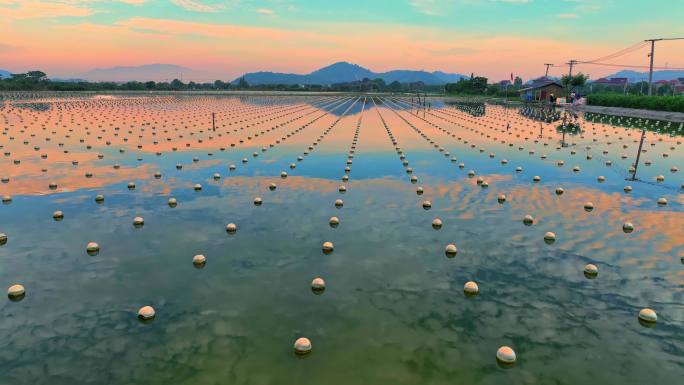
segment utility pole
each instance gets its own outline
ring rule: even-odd
[[[651,42],[651,48],[649,56],[650,57],[649,76],[649,82],[648,95],[651,96],[652,94],[652,79],[653,71],[654,55],[655,41],[659,40],[661,39],[652,39],[650,40],[645,40]],[[638,156],[637,158],[637,163],[638,161]],[[643,134],[642,137],[643,139]]]
[[[576,60],[571,60],[566,64],[569,64],[569,76],[572,77],[572,70],[574,65],[578,63],[578,61]]]
[[[545,67],[546,65],[545,77],[548,77],[549,66],[550,67],[554,66],[554,64],[548,63],[544,63]]]
[[[643,41],[647,42],[651,42],[651,48],[649,56],[650,57],[649,76],[649,84],[648,95],[651,96],[652,94],[652,80],[654,60],[654,55],[655,43],[656,41],[671,40],[684,40],[684,37],[679,37],[677,38],[665,38],[647,39]]]

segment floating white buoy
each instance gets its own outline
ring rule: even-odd
[[[533,224],[534,223],[534,219],[531,215],[527,214],[529,215],[525,215],[523,219],[523,223],[528,226]]]
[[[236,224],[232,223],[230,223],[226,225],[226,231],[231,234],[236,232],[237,231],[237,227]]]
[[[283,179],[287,178],[288,175],[287,172],[283,171],[283,173],[282,171],[280,175]]]
[[[255,197],[254,200],[254,204],[255,206],[259,206],[262,205],[262,199],[259,197]]]
[[[596,265],[592,264],[586,264],[584,268],[584,275],[588,278],[595,278],[598,274],[598,268]]]
[[[326,284],[324,280],[322,278],[318,277],[312,280],[311,284],[311,288],[314,293],[318,294],[322,293],[325,289],[326,288]]]
[[[144,224],[144,219],[141,217],[135,217],[133,221],[134,228],[135,227],[142,227]]]
[[[64,215],[62,211],[55,211],[53,214],[53,219],[56,221],[61,221],[64,217]]]
[[[534,182],[539,182],[541,179],[541,177],[539,176],[534,176],[533,179]]]
[[[585,202],[583,207],[585,211],[590,212],[594,209],[594,206],[592,202]]]
[[[136,189],[135,188],[136,186],[134,182],[130,182],[127,184],[127,188],[130,190]]]
[[[655,311],[649,308],[644,308],[639,311],[638,316],[641,321],[649,323],[653,323],[657,322],[657,315]]]
[[[424,191],[422,187],[418,187],[416,190],[417,195],[422,195]]]
[[[275,183],[271,183],[269,186],[269,190],[273,191],[276,190],[277,186]]]
[[[160,179],[162,175],[161,172],[155,172],[154,177],[156,179]]]
[[[627,193],[628,193],[632,191],[632,187],[628,185],[624,187],[624,191]]]
[[[312,345],[309,339],[304,337],[301,337],[296,340],[294,344],[294,349],[296,353],[300,355],[304,355],[310,353],[312,349]]]
[[[503,194],[499,194],[499,196],[497,198],[498,203],[502,203],[501,204],[505,202],[507,198],[505,194],[501,193]]]
[[[515,170],[517,172],[522,172],[523,168],[521,166],[517,166]]]
[[[659,206],[663,206],[667,205],[668,202],[666,198],[664,197],[662,197],[658,199],[657,203]]]
[[[100,249],[99,245],[95,242],[91,242],[87,244],[87,248],[86,250],[89,255],[93,256],[98,254]]]
[[[346,191],[346,187],[343,185],[339,186],[339,189],[338,189],[340,193],[345,193]]]
[[[334,216],[329,219],[329,225],[333,228],[334,228],[338,227],[339,223],[340,223],[338,218]]]
[[[414,184],[417,183],[418,179],[415,175],[410,177],[410,182]]]
[[[199,184],[195,184],[193,188],[194,188],[195,191],[201,191],[202,189],[202,185],[198,183]]]
[[[9,287],[7,292],[10,299],[19,299],[24,297],[25,295],[25,287],[19,284],[15,284]]]
[[[551,244],[555,242],[556,238],[556,237],[555,233],[548,231],[550,232],[546,232],[544,236],[544,240],[547,244]]]
[[[222,176],[218,173],[214,173],[213,175],[213,179],[215,180],[219,180],[221,177]]]
[[[149,306],[145,306],[141,308],[140,308],[138,312],[138,317],[143,320],[152,320],[155,316],[155,311],[153,307]]]
[[[198,254],[200,255],[195,255],[192,260],[193,264],[194,265],[198,267],[204,266],[206,263],[206,258],[204,255]]]
[[[425,210],[429,210],[431,207],[431,202],[428,200],[426,200],[422,202],[422,206]]]
[[[337,199],[334,204],[336,208],[340,208],[343,207],[343,203],[342,199]]]
[[[6,234],[2,233],[0,233],[0,245],[5,245],[7,242],[8,238]]]
[[[659,182],[663,182],[665,179],[663,175],[659,175],[656,177],[656,181]]]
[[[433,229],[437,230],[442,228],[442,223],[441,219],[437,218],[435,218],[434,220],[433,218],[432,225]]]
[[[177,206],[177,199],[175,198],[169,198],[168,201],[168,205],[172,208],[173,208]]]
[[[326,241],[328,242],[324,242],[322,246],[322,250],[324,254],[330,254],[333,252],[334,248],[334,246],[332,242]]]
[[[605,177],[603,176],[599,176],[597,179],[597,181],[601,183],[605,181]]]
[[[8,204],[12,202],[12,197],[9,195],[3,195],[2,198],[2,203],[4,204]],[[684,186],[683,187],[684,189]]]
[[[465,283],[464,288],[464,293],[468,296],[473,296],[478,294],[479,292],[479,288],[476,282],[472,281],[469,281]]]
[[[499,362],[506,365],[511,365],[515,363],[516,359],[516,354],[513,349],[507,346],[502,346],[497,350],[496,357]]]
[[[456,256],[458,251],[456,245],[454,244],[448,244],[445,249],[445,252],[446,256],[451,258]]]
[[[626,233],[630,233],[634,231],[634,226],[633,224],[629,222],[625,222],[623,225],[623,231]]]

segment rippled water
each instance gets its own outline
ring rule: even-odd
[[[681,128],[647,130],[636,181],[626,181],[640,143],[641,125],[623,118],[579,120],[583,134],[561,136],[555,123],[542,123],[498,106],[449,105],[433,99],[430,110],[414,108],[410,98],[342,96],[132,96],[7,100],[0,111],[1,178],[0,232],[8,236],[0,251],[0,287],[22,284],[27,292],[21,300],[0,300],[0,384],[677,384],[684,375],[684,229]],[[496,364],[495,352],[504,344],[516,350],[517,362],[507,369]],[[636,318],[641,308],[653,308],[659,317],[655,326],[645,327]],[[312,352],[305,356],[294,355],[293,342],[302,335],[312,340]],[[153,305],[156,319],[145,324],[136,318],[139,307]],[[474,280],[481,290],[476,298],[463,295],[463,284]],[[328,288],[317,296],[309,288],[313,278],[322,277]],[[589,280],[582,273],[587,262],[599,267],[598,277]],[[195,268],[191,260],[196,253],[207,256],[205,268]],[[98,242],[101,252],[93,256],[85,253],[88,242]],[[453,258],[445,257],[446,244],[456,244],[459,253]],[[320,245],[333,241],[334,253],[325,256]],[[548,230],[557,235],[554,244],[543,241]],[[327,225],[331,215],[341,220],[337,229]],[[238,225],[235,235],[225,232],[228,222]],[[521,221],[527,213],[536,219],[530,227]],[[635,225],[632,233],[622,232],[625,221]],[[144,227],[132,226],[136,216],[144,217]],[[436,217],[444,223],[438,231],[430,225]],[[60,222],[51,217],[59,209],[65,216]],[[591,213],[582,209],[587,201],[595,205]],[[179,202],[173,209],[166,203],[171,196]],[[404,166],[392,139],[409,165]],[[349,182],[341,181],[349,165]]]

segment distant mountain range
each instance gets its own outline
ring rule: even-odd
[[[11,77],[11,73],[9,71],[3,70],[0,69],[0,78],[7,78]]]
[[[324,85],[361,80],[365,78],[373,79],[380,78],[389,84],[394,81],[402,83],[416,82],[420,81],[430,85],[439,85],[451,82],[455,82],[467,76],[454,73],[447,73],[439,71],[429,72],[417,70],[399,70],[377,73],[358,65],[346,62],[338,62],[314,71],[308,74],[300,74],[269,72],[259,72],[247,73],[235,79],[233,83],[237,83],[242,76],[251,85],[272,84],[317,84]]]
[[[628,78],[628,81],[634,83],[632,82],[648,81],[648,71],[644,72],[639,72],[631,70],[623,70],[611,75],[605,76],[603,78],[614,78],[612,77],[621,78]],[[666,80],[671,80],[679,78],[684,76],[684,71],[672,70],[662,70],[658,71],[653,71],[653,81]]]
[[[75,75],[74,78],[80,78],[92,81],[109,81],[120,82],[136,80],[139,81],[170,81],[176,78],[194,79],[202,74],[192,69],[171,64],[147,64],[138,66],[119,66],[108,68],[97,68],[84,73]]]

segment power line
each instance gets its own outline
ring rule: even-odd
[[[606,66],[614,67],[631,68],[650,68],[650,66],[644,65],[634,65],[622,64],[606,63],[584,62],[580,62],[576,64]],[[684,67],[660,67],[654,66],[653,69],[666,70],[684,70]]]

